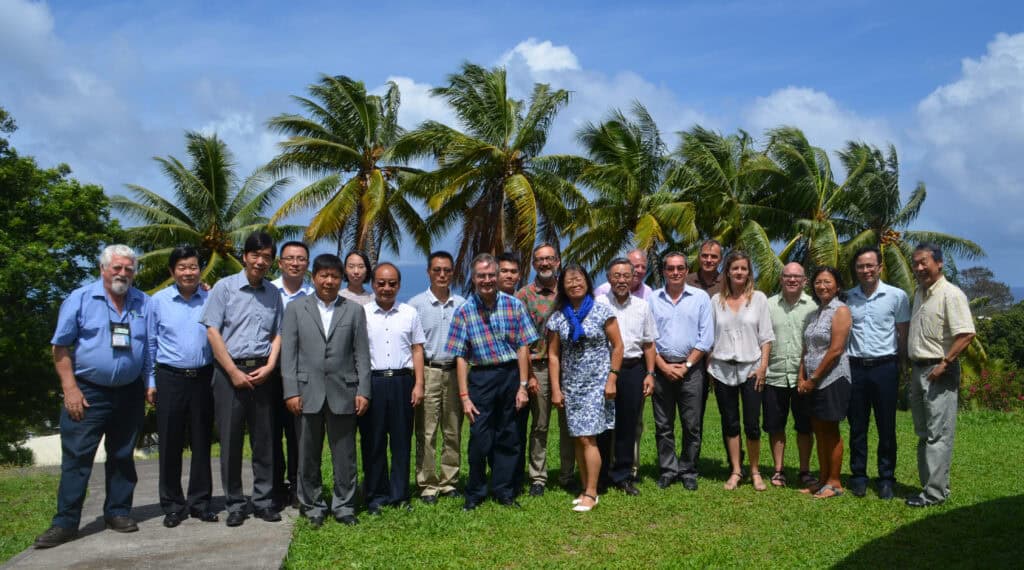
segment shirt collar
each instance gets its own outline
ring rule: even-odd
[[[782,293],[779,293],[778,297],[778,301],[780,305],[784,306],[795,307],[795,306],[809,303],[813,303],[813,299],[810,295],[803,291],[802,290],[800,296],[794,304],[790,305],[786,300]]]
[[[531,282],[529,286],[533,292],[539,295],[551,296],[556,293],[555,289],[541,287],[536,280]]]
[[[266,278],[262,279],[259,286],[252,286],[249,282],[244,269],[235,275],[238,281],[238,289],[244,289],[247,287],[251,289],[263,289],[267,282]]]
[[[199,299],[203,299],[209,294],[203,288],[201,283],[192,297],[193,298],[198,297]],[[181,293],[178,287],[177,283],[173,283],[169,286],[174,289],[174,294],[171,298],[179,298],[185,301],[184,297]]]
[[[635,295],[631,293],[627,298],[625,302],[620,304],[617,299],[613,291],[609,290],[606,294],[606,297],[613,306],[624,309],[630,305]]]
[[[368,304],[372,306],[372,312],[380,314],[389,314],[397,312],[400,305],[400,303],[396,301],[388,311],[379,306],[375,300]]]
[[[450,304],[454,304],[454,294],[449,287],[449,294],[447,300],[443,303],[439,300],[433,292],[431,288],[427,288],[426,292],[428,299],[432,305],[438,305],[447,306]]]
[[[943,286],[947,283],[945,276],[940,274],[938,278],[935,283],[934,283],[924,291],[924,297],[930,297]]]
[[[325,303],[318,295],[313,295],[319,307],[326,310],[330,310],[334,308],[338,303],[341,298],[340,294],[334,301],[330,303]]]

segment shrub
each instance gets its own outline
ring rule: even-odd
[[[1014,366],[1004,364],[1000,361],[993,361],[994,366],[982,370],[976,379],[969,378],[961,386],[960,400],[963,406],[973,409],[989,409],[999,411],[1015,411],[1024,410],[1024,374]]]

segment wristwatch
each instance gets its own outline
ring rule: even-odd
[[[527,387],[528,383],[527,381],[520,381],[519,383],[519,387],[523,389],[524,389]]]
[[[693,366],[691,362],[687,360],[685,363],[685,366],[687,369],[688,370]]]
[[[653,370],[648,370],[646,373],[647,376],[655,377],[655,371]]]

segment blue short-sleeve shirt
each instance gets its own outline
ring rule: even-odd
[[[233,359],[261,358],[269,356],[273,339],[279,334],[283,316],[283,304],[278,289],[265,279],[256,287],[250,285],[244,271],[219,280],[211,291],[200,322],[206,327],[215,329],[221,334],[228,352]]]
[[[908,323],[910,319],[910,309],[909,298],[903,290],[880,281],[872,295],[866,297],[859,285],[847,291],[847,304],[851,312],[852,322],[847,353],[850,357],[863,358],[875,358],[897,354],[897,343],[896,324]]]
[[[101,279],[74,290],[62,304],[59,312],[57,326],[50,344],[57,346],[73,347],[72,361],[75,376],[97,385],[114,387],[130,384],[149,371],[146,318],[149,299],[146,294],[133,287],[128,289],[123,312],[119,314],[107,296]],[[111,322],[128,325],[130,329],[130,346],[125,348],[113,348]]]

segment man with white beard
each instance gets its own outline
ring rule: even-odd
[[[106,437],[104,522],[107,528],[120,532],[134,532],[139,528],[130,515],[137,476],[134,461],[135,444],[142,425],[146,387],[143,376],[149,376],[146,317],[150,298],[132,286],[137,264],[135,252],[127,245],[112,245],[105,248],[99,258],[101,280],[76,288],[62,304],[55,333],[51,341],[53,357],[63,396],[60,424],[62,451],[61,475],[57,497],[57,511],[50,528],[36,539],[35,548],[49,548],[77,538],[82,509],[95,456],[101,437]]]

